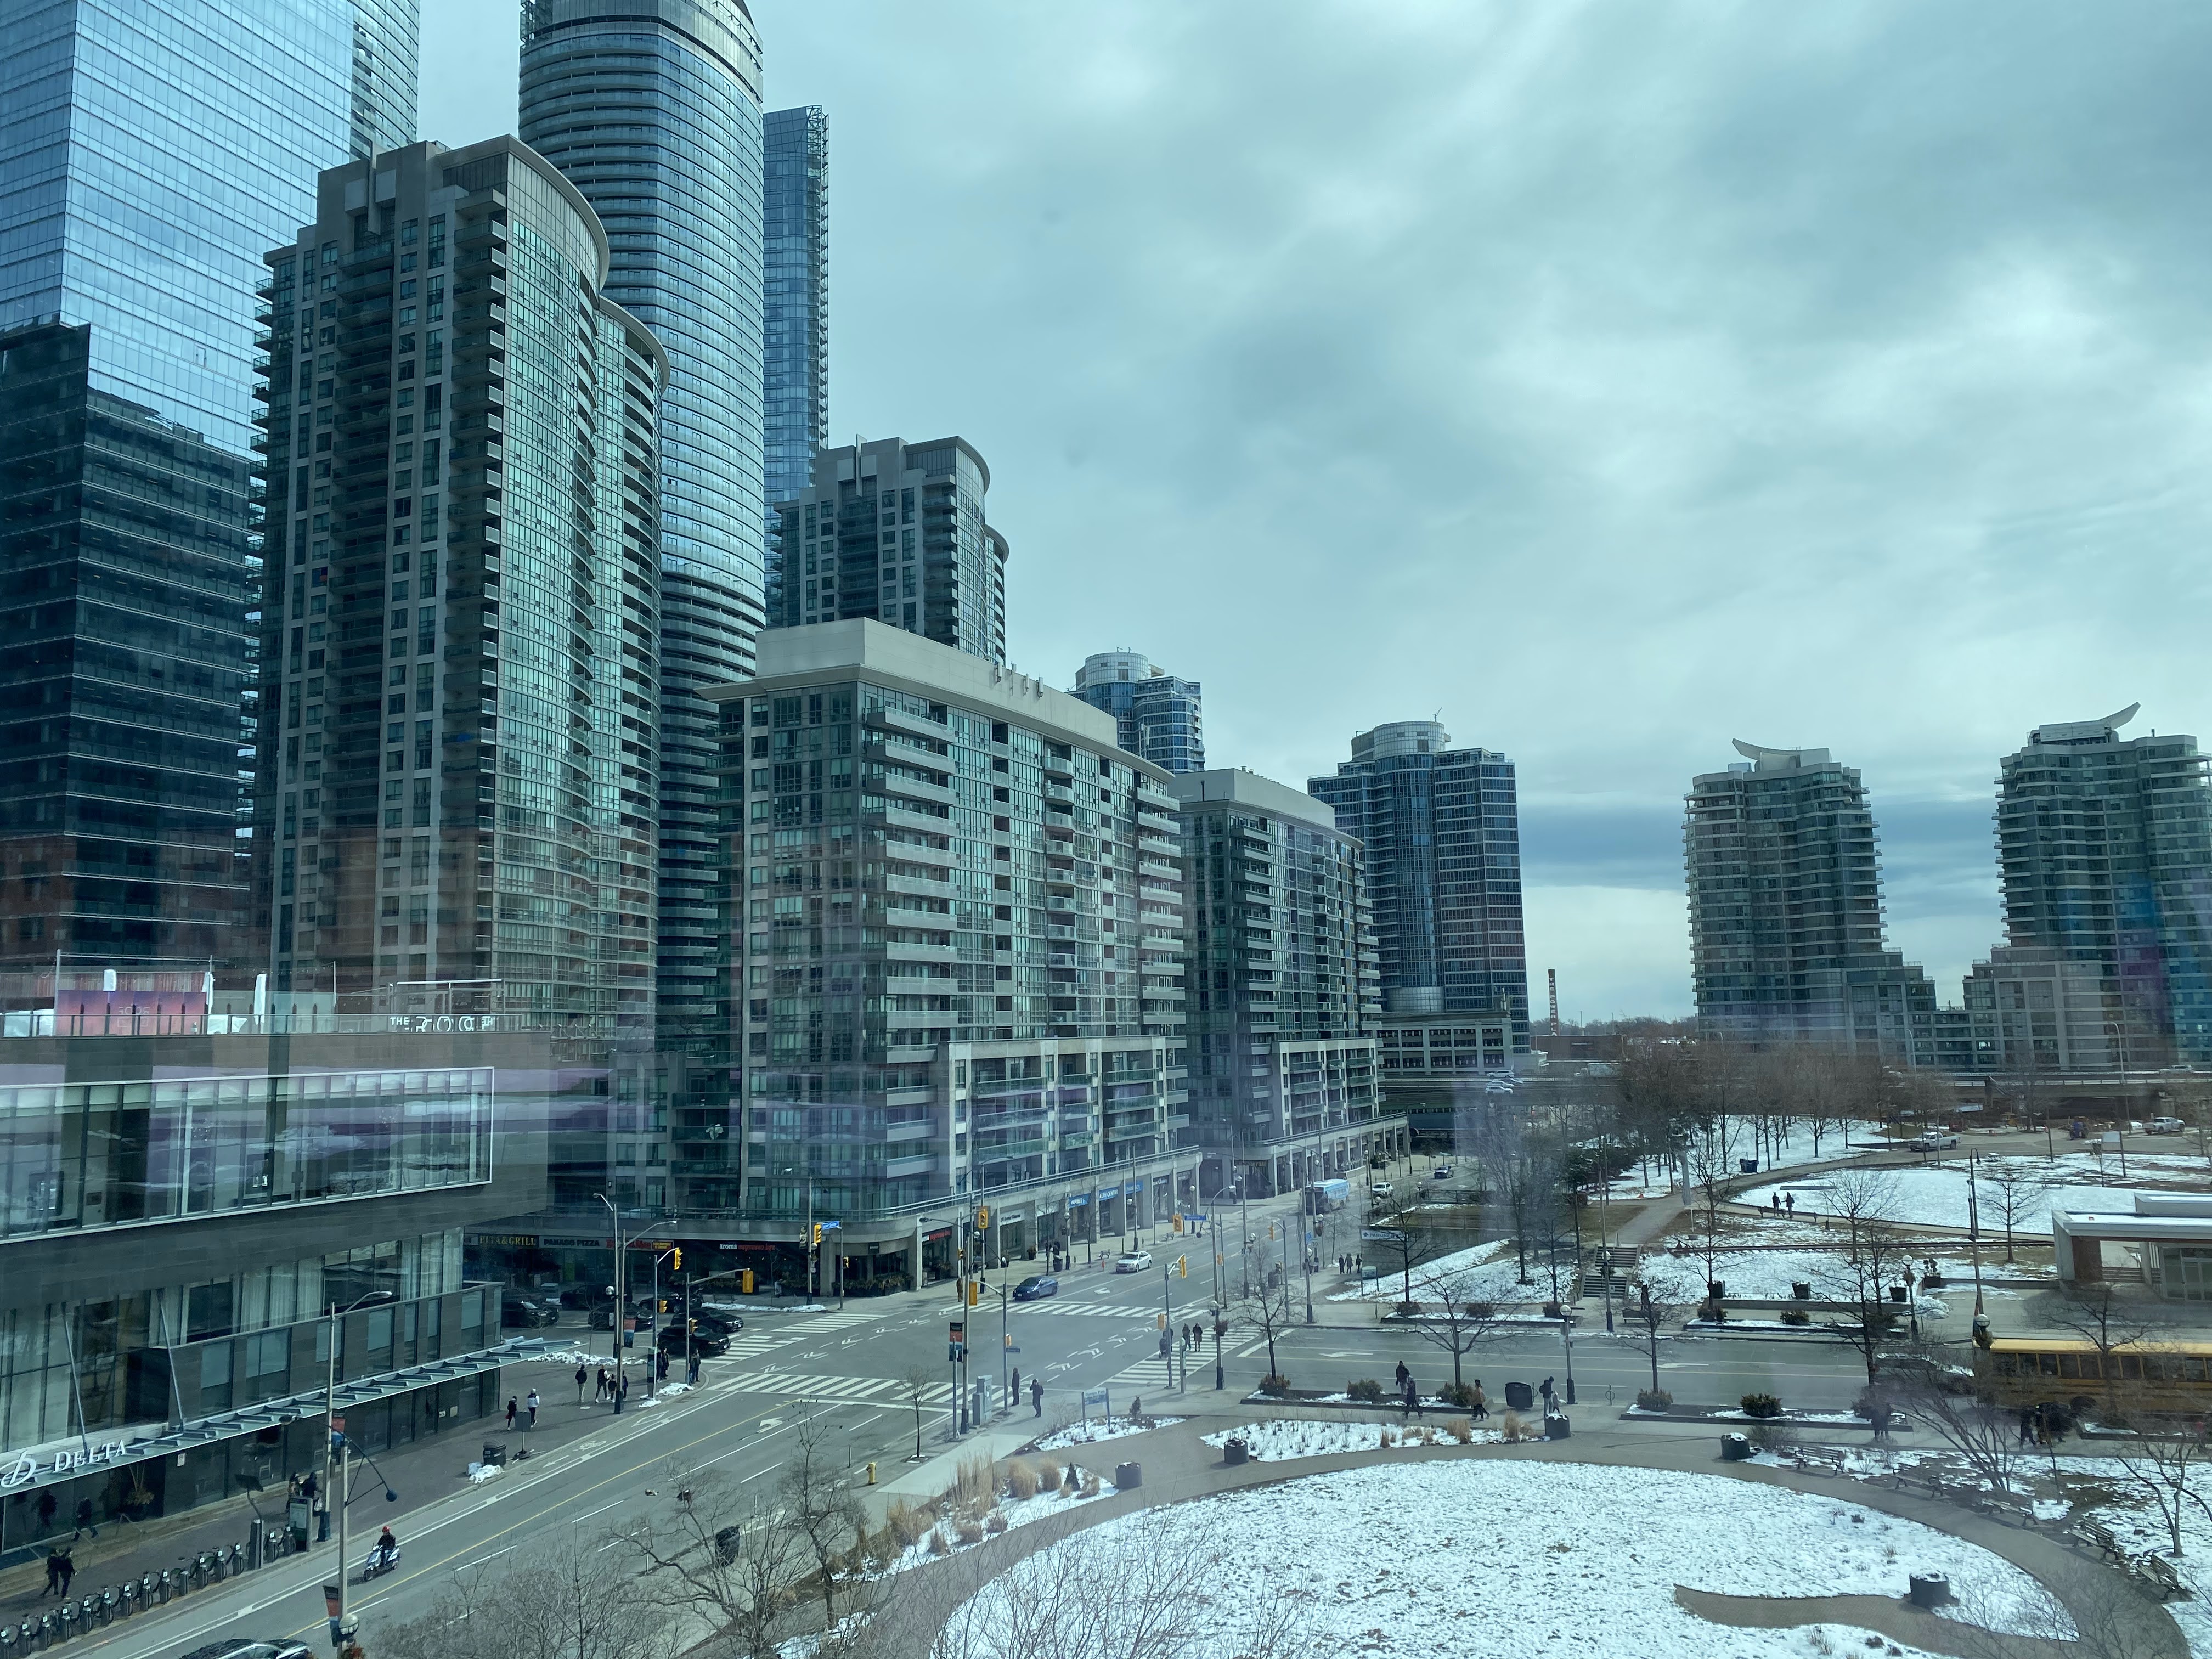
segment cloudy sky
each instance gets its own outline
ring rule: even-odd
[[[2136,730],[2205,731],[2206,463],[2212,452],[2211,11],[2182,5],[1637,5],[960,0],[927,6],[757,0],[773,106],[818,101],[831,112],[832,431],[969,437],[992,463],[991,520],[1012,540],[1009,633],[1017,664],[1064,686],[1088,651],[1128,646],[1205,684],[1209,759],[1296,781],[1333,767],[1357,729],[1440,711],[1456,740],[1503,750],[1519,766],[1532,993],[1556,966],[1568,1018],[1689,1008],[1679,811],[1687,779],[1733,759],[1728,739],[1824,746],[1863,770],[1882,829],[1892,941],[1949,984],[1999,935],[1989,812],[1996,761],[2033,724],[2145,705]],[[514,0],[428,0],[423,133],[459,144],[514,125]]]

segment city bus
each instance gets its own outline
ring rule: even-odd
[[[2082,1337],[1993,1338],[1974,1350],[1973,1368],[1978,1391],[2004,1405],[2023,1407],[2057,1402],[2101,1403],[2109,1389],[2117,1406],[2157,1411],[2201,1413],[2212,1405],[2212,1341],[2136,1341],[2112,1346],[2108,1355]],[[2104,1372],[2108,1361],[2114,1371],[2109,1381]]]
[[[1350,1184],[1346,1179],[1331,1178],[1310,1183],[1304,1188],[1304,1212],[1309,1215],[1321,1215],[1333,1212],[1344,1208],[1350,1200]]]

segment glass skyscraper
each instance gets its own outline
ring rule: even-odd
[[[1200,684],[1165,673],[1139,652],[1117,651],[1091,655],[1077,675],[1073,694],[1116,718],[1121,747],[1177,774],[1205,770]]]
[[[523,14],[520,137],[563,173],[600,216],[612,250],[605,295],[647,325],[667,351],[670,374],[661,407],[661,866],[659,981],[661,1038],[679,1048],[718,1030],[718,920],[715,892],[717,720],[700,689],[750,678],[763,614],[763,494],[761,52],[751,18],[740,0],[530,0]]]
[[[1330,777],[1310,779],[1309,792],[1334,806],[1339,828],[1363,841],[1387,1012],[1410,1015],[1498,1012],[1510,1018],[1514,1051],[1528,1049],[1528,1001],[1514,764],[1504,754],[1482,749],[1451,750],[1445,728],[1432,720],[1387,724],[1353,738],[1352,759]]]
[[[46,318],[90,327],[90,387],[153,410],[237,453],[251,438],[256,289],[262,254],[309,217],[318,173],[368,147],[406,143],[415,125],[418,43],[412,0],[0,0],[0,328]]]
[[[811,106],[769,112],[765,118],[764,301],[766,499],[772,533],[775,505],[804,493],[811,485],[813,460],[826,441],[828,402],[828,119],[825,109]]]

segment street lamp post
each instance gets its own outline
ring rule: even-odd
[[[618,1386],[623,1362],[623,1326],[626,1315],[626,1280],[623,1231],[619,1211],[605,1193],[595,1194],[609,1210],[612,1219],[614,1258],[611,1289],[615,1299],[611,1321],[611,1358],[616,1367]]]

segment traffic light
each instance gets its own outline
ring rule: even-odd
[[[823,1228],[820,1223],[815,1223],[812,1228],[811,1243],[813,1246],[818,1248],[823,1242]]]
[[[1165,1313],[1155,1314],[1156,1328],[1163,1331],[1166,1328],[1167,1318]]]
[[[978,1230],[987,1230],[990,1224],[990,1212],[988,1206],[978,1206],[975,1224]]]
[[[1186,1255],[1177,1257],[1177,1272],[1180,1276],[1186,1279],[1188,1277],[1188,1257]]]
[[[970,1280],[968,1288],[968,1305],[972,1308],[980,1304],[980,1280]]]
[[[1172,1216],[1172,1232],[1177,1235],[1183,1233],[1184,1230],[1184,1219],[1182,1214],[1178,1212]]]
[[[674,1248],[672,1253],[672,1271],[681,1273],[683,1267],[683,1256],[681,1246]]]

